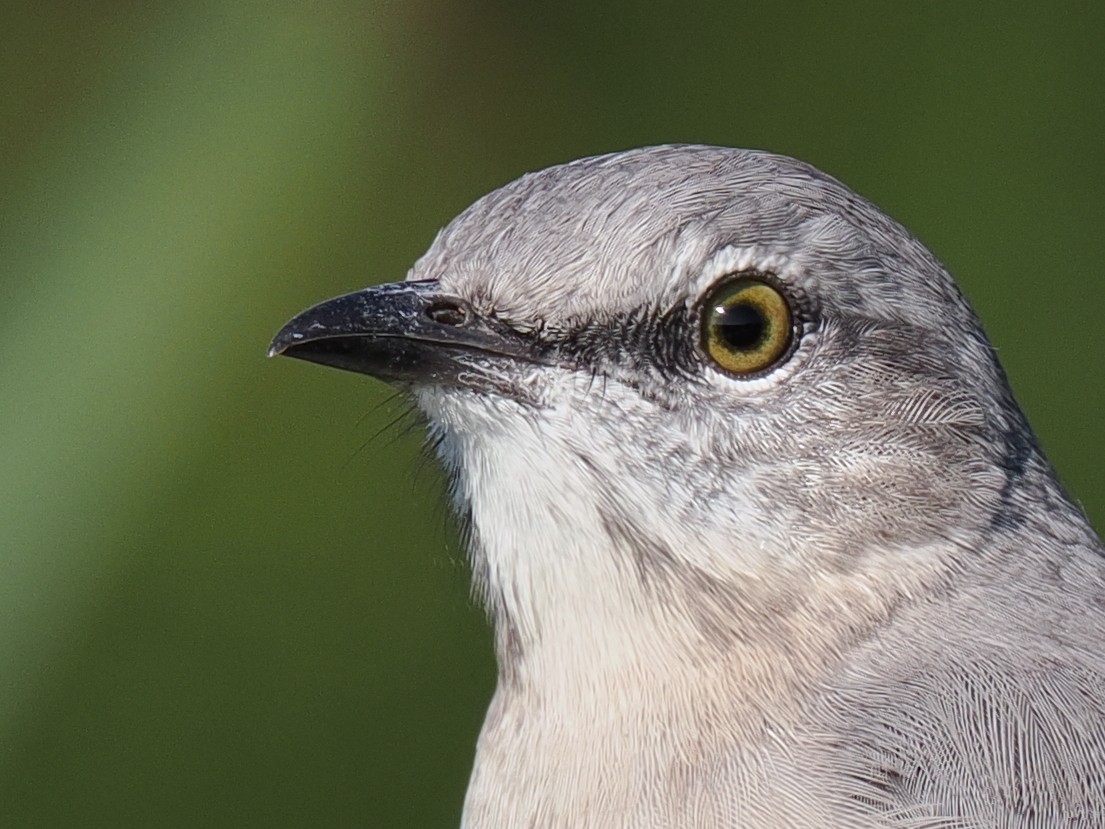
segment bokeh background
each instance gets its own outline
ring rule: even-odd
[[[595,152],[672,140],[764,147],[802,157],[835,174],[909,225],[950,266],[981,313],[1020,398],[1058,469],[1100,527],[1105,523],[1105,438],[1101,429],[1105,235],[1105,13],[1101,4],[732,2],[401,2],[164,0],[159,2],[5,4],[0,15],[0,826],[456,827],[475,739],[494,677],[489,641],[443,504],[439,471],[420,460],[421,436],[380,383],[292,361],[265,361],[266,341],[291,313],[335,293],[402,277],[442,224],[482,193],[528,170]]]

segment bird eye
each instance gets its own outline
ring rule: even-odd
[[[706,353],[721,369],[736,375],[749,375],[767,370],[787,355],[793,338],[793,316],[787,298],[770,282],[755,276],[739,276],[716,287],[705,299],[702,318],[702,345]]]

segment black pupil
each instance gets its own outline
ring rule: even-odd
[[[767,322],[761,311],[753,305],[746,303],[736,303],[732,305],[716,307],[714,324],[719,338],[732,349],[747,350],[756,346],[761,342],[766,332]]]

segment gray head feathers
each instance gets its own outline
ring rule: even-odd
[[[975,315],[939,262],[903,227],[835,180],[801,162],[764,152],[666,145],[588,159],[530,174],[479,200],[444,229],[402,286],[371,288],[305,311],[278,335],[272,350],[383,377],[408,389],[426,416],[468,527],[475,581],[495,625],[501,680],[483,732],[465,814],[466,827],[1097,827],[1105,823],[1105,560],[1100,542],[1059,484],[1025,422]]]

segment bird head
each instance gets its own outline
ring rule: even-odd
[[[850,625],[890,612],[896,600],[949,576],[980,534],[1016,527],[1019,481],[1046,470],[975,315],[939,262],[906,229],[835,180],[803,163],[762,152],[695,146],[663,146],[591,158],[529,174],[479,200],[444,229],[403,282],[375,286],[322,303],[293,318],[274,340],[271,351],[382,378],[407,390],[423,413],[451,479],[454,502],[469,524],[475,583],[500,627],[500,660],[562,635],[581,648],[599,630],[609,656],[644,627],[716,643],[776,635],[781,626]]]

